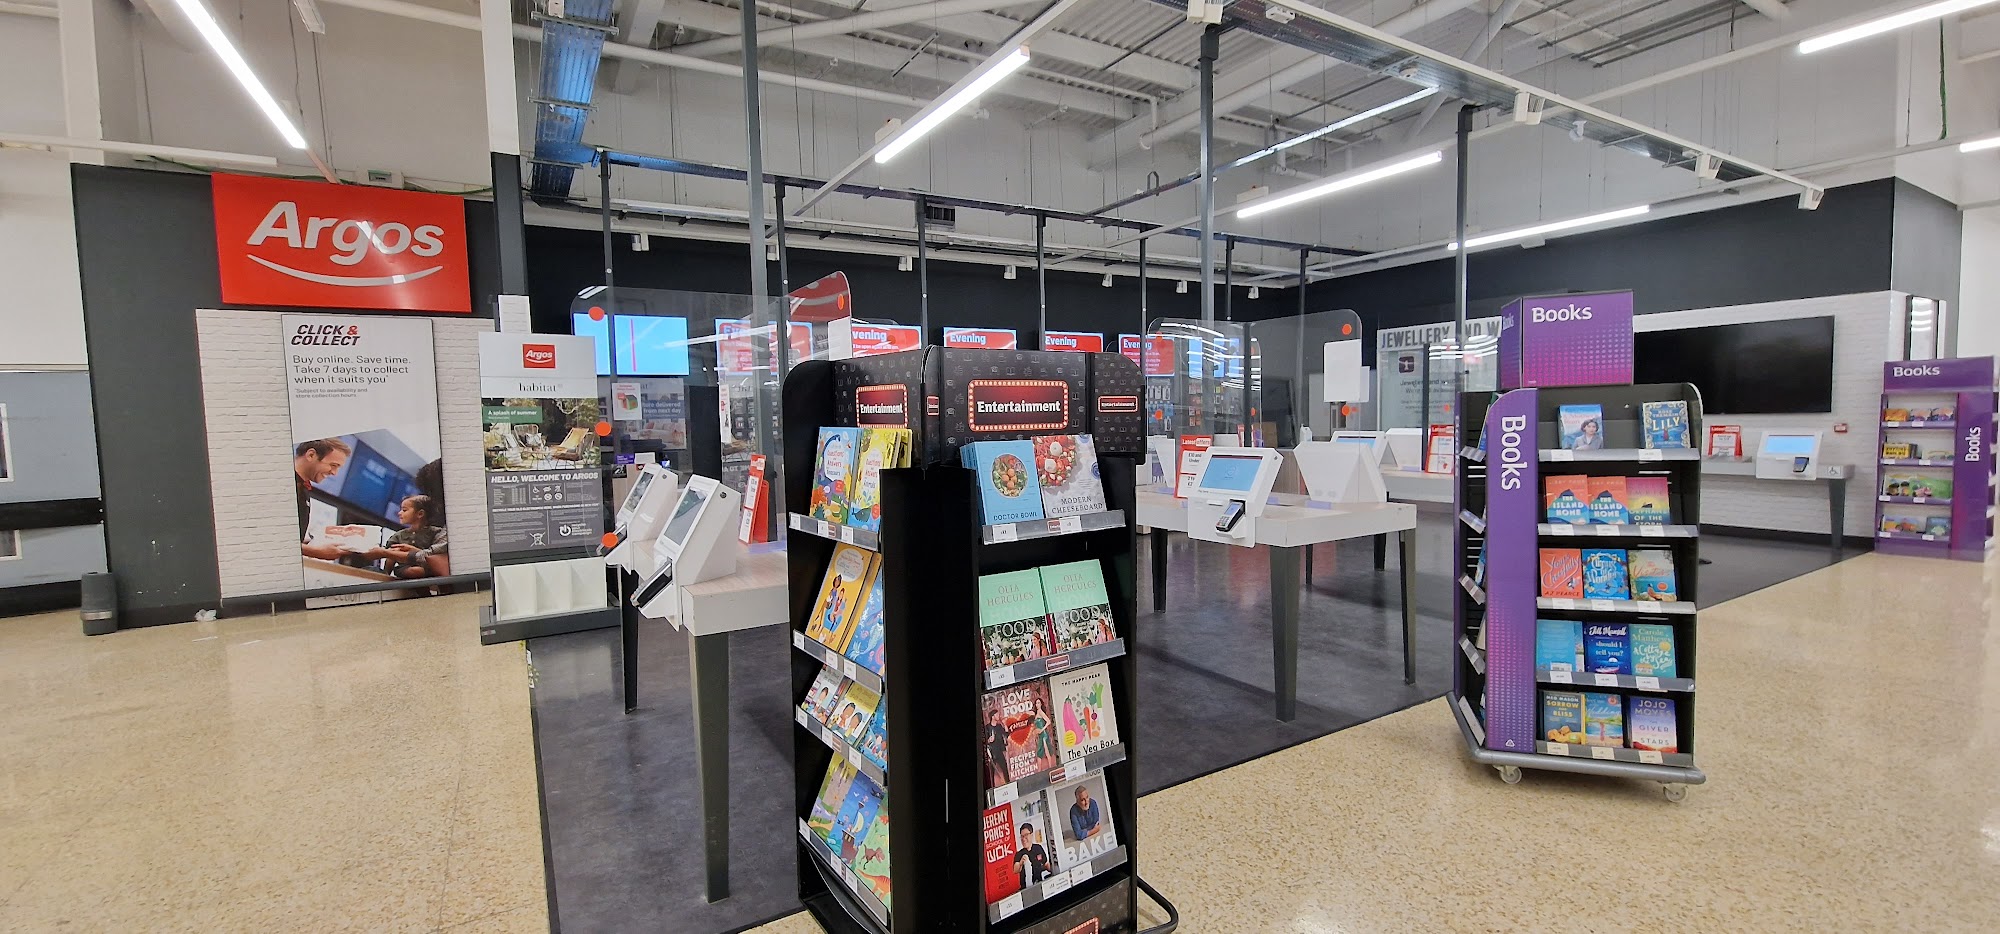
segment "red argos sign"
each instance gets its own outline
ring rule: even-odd
[[[218,174],[211,177],[222,299],[231,304],[470,313],[471,302],[463,201],[453,196],[296,180]]]

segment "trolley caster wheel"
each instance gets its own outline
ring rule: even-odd
[[[1522,778],[1522,770],[1516,766],[1497,766],[1498,773],[1503,782],[1510,785],[1518,784]]]
[[[1679,803],[1686,799],[1688,792],[1687,786],[1682,784],[1662,784],[1664,797],[1670,802]]]

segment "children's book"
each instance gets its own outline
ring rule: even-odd
[[[1631,595],[1632,600],[1670,602],[1678,600],[1673,552],[1662,549],[1633,549],[1628,554],[1628,567]]]
[[[1923,534],[1944,537],[1949,537],[1951,533],[1951,517],[1944,515],[1934,515],[1925,517],[1923,529]]]
[[[847,502],[846,524],[858,528],[879,531],[881,523],[880,504],[881,470],[897,467],[904,441],[899,435],[909,435],[909,429],[879,428],[860,428],[859,450],[854,469],[854,483]]]
[[[882,900],[885,907],[891,906],[891,886],[889,856],[889,818],[885,792],[883,805],[878,809],[868,832],[864,838],[857,856],[851,867],[856,875]]]
[[[885,769],[889,766],[886,761],[886,706],[879,703],[863,733],[859,748],[863,755],[877,766]]]
[[[1049,655],[1052,638],[1038,569],[999,573],[979,577],[980,623],[987,668],[998,668]]]
[[[1644,677],[1678,678],[1674,631],[1672,625],[1632,623],[1629,628],[1631,674]]]
[[[961,450],[961,463],[975,472],[980,491],[980,501],[985,524],[993,525],[1044,518],[1043,504],[1035,467],[1035,444],[1028,440],[1013,441],[984,441],[967,444]]]
[[[1650,449],[1690,448],[1688,408],[1685,401],[1643,402],[1641,409],[1644,447]]]
[[[876,554],[853,545],[843,543],[836,546],[806,630],[807,636],[836,651],[844,651],[850,641],[863,608],[862,599],[878,563]]]
[[[1573,450],[1596,450],[1604,448],[1602,406],[1594,404],[1560,405],[1558,415],[1561,448]]]
[[[1628,625],[1623,623],[1592,623],[1584,625],[1584,636],[1587,672],[1601,674],[1630,674]]]
[[[1119,845],[1111,808],[1111,801],[1104,773],[1100,771],[1047,789],[1050,815],[1057,828],[1059,856],[1063,865],[1074,866],[1108,852]]]
[[[880,695],[872,689],[857,682],[849,682],[835,706],[833,714],[828,718],[827,726],[837,732],[852,746],[859,747],[880,701]]]
[[[1057,721],[1050,695],[1050,687],[1045,681],[1035,680],[988,693],[983,698],[986,726],[989,785],[995,787],[1052,769],[1061,764],[1062,757],[1057,738]],[[1004,744],[997,741],[996,730],[1004,737]],[[1001,761],[990,761],[997,752]]]
[[[1627,478],[1620,476],[1592,476],[1588,480],[1589,498],[1589,522],[1596,524],[1622,525],[1630,524],[1631,518],[1627,503]]]
[[[1019,832],[1013,819],[1014,807],[1009,803],[987,809],[982,816],[982,834],[985,899],[990,905],[1022,890],[1022,876],[1017,858],[1017,836]]]
[[[1055,705],[1058,736],[1064,760],[1075,760],[1119,744],[1119,735],[1106,665],[1098,664],[1078,670],[1052,675],[1048,678],[1049,690]]]
[[[1627,567],[1626,552],[1622,549],[1582,549],[1583,596],[1592,599],[1630,599],[1631,593]]]
[[[1632,525],[1662,525],[1670,523],[1669,480],[1664,476],[1641,476],[1625,478],[1626,503]]]
[[[1578,476],[1551,476],[1545,478],[1545,514],[1547,523],[1580,525],[1590,522],[1588,504],[1590,477]]]
[[[1052,653],[1064,653],[1090,645],[1108,642],[1116,637],[1111,608],[1101,565],[1096,559],[1039,567],[1047,610],[1051,621],[1054,640]]]
[[[1583,695],[1575,692],[1547,691],[1542,693],[1541,727],[1546,741],[1554,743],[1579,744],[1583,743],[1584,722]]]
[[[852,866],[860,854],[860,848],[884,799],[884,790],[865,773],[856,772],[847,795],[836,814],[832,827],[825,838],[828,847],[842,864]]]
[[[1579,549],[1567,548],[1541,548],[1539,552],[1540,561],[1541,595],[1547,597],[1582,597],[1584,593],[1582,573],[1582,553]]]
[[[1913,459],[1918,456],[1916,445],[1910,442],[1884,442],[1882,446],[1881,458],[1891,460]]]
[[[841,694],[843,678],[839,673],[830,668],[822,668],[809,688],[806,698],[799,705],[813,720],[824,723]]]
[[[1922,534],[1925,527],[1925,521],[1924,516],[1885,514],[1881,517],[1880,530],[1886,532],[1894,532]]]
[[[847,645],[842,651],[845,656],[878,675],[885,674],[883,602],[883,574],[878,559],[876,572],[870,576],[860,612]]]
[[[1622,696],[1617,694],[1587,692],[1583,694],[1584,700],[1584,745],[1620,747],[1624,746],[1624,726]]]
[[[1630,709],[1630,748],[1671,753],[1678,752],[1676,704],[1673,699],[1642,696],[1634,696],[1629,699]]]
[[[1475,586],[1483,587],[1485,583],[1485,576],[1487,568],[1487,541],[1482,539],[1476,561],[1473,577],[1473,582]]]
[[[1045,435],[1032,438],[1035,469],[1045,515],[1050,518],[1104,512],[1107,507],[1092,435]]]
[[[820,790],[815,799],[808,818],[808,829],[822,840],[829,839],[832,834],[836,816],[850,791],[859,770],[844,756],[833,756]]]
[[[1948,500],[1952,497],[1953,481],[1949,474],[1937,473],[1887,472],[1884,476],[1882,491],[1884,495]]]
[[[1910,410],[1907,408],[1885,408],[1883,412],[1883,420],[1887,422],[1901,422],[1910,420]]]
[[[1577,673],[1583,671],[1585,647],[1582,625],[1579,621],[1538,619],[1537,625],[1535,666],[1545,671]]]
[[[861,429],[849,427],[820,428],[814,464],[814,481],[810,497],[809,514],[815,518],[837,524],[846,522],[848,502],[855,482],[854,468],[861,439]]]
[[[1061,860],[1055,820],[1051,813],[1050,802],[1044,791],[1018,797],[1011,805],[1010,825],[1013,829],[1015,854],[1014,870],[1022,887],[1037,885],[1059,872],[1067,871],[1069,864]]]

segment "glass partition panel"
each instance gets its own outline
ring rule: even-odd
[[[1261,349],[1240,323],[1218,322],[1211,328],[1194,319],[1155,319],[1141,343],[1142,369],[1147,375],[1148,434],[1165,436],[1235,434],[1247,445],[1255,446],[1261,410]]]
[[[1352,310],[1340,309],[1247,322],[1246,326],[1253,345],[1261,348],[1259,374],[1262,390],[1258,414],[1258,433],[1262,446],[1289,448],[1310,437],[1330,438],[1334,430],[1350,427],[1354,406],[1365,393],[1361,378],[1363,328],[1357,315]]]
[[[1426,428],[1432,425],[1455,424],[1455,395],[1459,390],[1459,375],[1464,374],[1464,389],[1471,391],[1494,391],[1498,383],[1497,352],[1501,318],[1494,316],[1467,320],[1465,328],[1465,348],[1461,354],[1454,341],[1453,321],[1380,330],[1375,336],[1376,409],[1379,428]]]

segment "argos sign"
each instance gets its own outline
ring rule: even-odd
[[[281,179],[218,174],[211,177],[222,299],[233,304],[470,313],[471,301],[463,201],[455,196]]]

